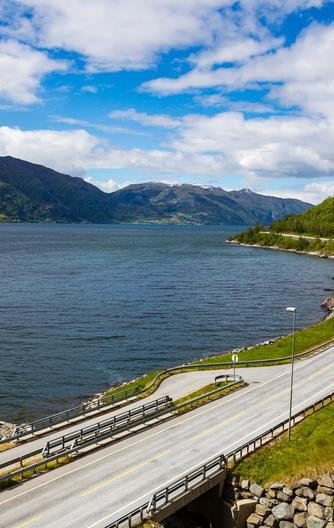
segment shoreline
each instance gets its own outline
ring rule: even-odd
[[[324,254],[320,252],[316,252],[300,250],[293,249],[283,248],[279,246],[266,246],[258,244],[253,244],[242,242],[240,242],[236,240],[227,240],[224,242],[231,244],[236,244],[241,246],[257,248],[271,250],[281,251],[293,253],[297,254],[313,256],[315,257],[327,259],[334,259],[334,255],[330,255]]]

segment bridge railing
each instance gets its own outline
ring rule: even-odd
[[[176,500],[186,493],[193,487],[205,480],[209,480],[219,472],[226,468],[229,463],[234,463],[260,448],[260,447],[281,434],[288,429],[289,419],[287,418],[274,426],[225,455],[223,453],[205,462],[205,463],[154,493],[150,500],[139,506],[106,526],[104,528],[116,528],[131,527],[148,518],[154,516],[154,513],[165,506],[172,500]],[[292,417],[292,426],[301,421],[307,416],[328,405],[334,401],[334,392],[333,392],[294,414]]]
[[[103,395],[82,405],[48,416],[27,424],[23,424],[17,427],[13,435],[6,437],[0,439],[0,443],[7,443],[35,433],[42,430],[83,415],[88,414],[108,406],[125,401],[130,398],[140,398],[147,394],[152,393],[167,376],[180,372],[199,370],[204,370],[228,368],[233,366],[234,362],[219,362],[203,363],[189,364],[168,368],[156,375],[151,384],[143,389],[136,387],[108,395]],[[258,366],[265,366],[290,361],[292,356],[286,356],[279,358],[267,358],[256,360],[240,360],[237,367]],[[294,356],[296,360],[311,356],[321,351],[331,344],[334,344],[334,338]]]

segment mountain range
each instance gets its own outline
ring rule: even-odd
[[[151,182],[131,185],[111,193],[106,193],[80,178],[60,173],[48,168],[9,156],[0,157],[0,220],[5,221],[38,222],[58,222],[69,223],[73,222],[96,223],[185,223],[251,225],[260,222],[266,225],[285,216],[307,211],[312,205],[295,199],[285,199],[257,194],[248,189],[236,191],[226,191],[218,187],[205,187],[187,184],[175,185]]]

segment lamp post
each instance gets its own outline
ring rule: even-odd
[[[292,411],[293,391],[293,387],[294,369],[295,347],[295,334],[296,312],[296,307],[287,307],[286,310],[293,313],[293,322],[292,339],[292,343],[291,366],[291,372],[290,393],[289,416],[288,439],[290,442],[291,438],[291,423]]]

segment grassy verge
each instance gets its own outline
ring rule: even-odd
[[[236,474],[261,484],[267,484],[277,481],[290,483],[306,476],[311,477],[318,476],[324,473],[333,471],[334,463],[334,404],[329,405],[308,417],[301,423],[292,428],[292,441],[288,442],[287,432],[272,444],[268,445],[237,464],[233,469]]]
[[[205,386],[193,392],[188,394],[181,398],[175,401],[175,405],[177,405],[181,404],[198,397],[203,396],[217,389],[222,388],[228,384],[227,382],[223,382],[219,383],[212,383]]]
[[[51,461],[35,469],[35,471],[27,469],[23,475],[19,475],[11,478],[6,481],[0,482],[0,490],[9,488],[31,478],[36,475],[42,474],[48,471],[55,469],[68,463],[71,461],[71,457],[61,456],[56,460]],[[31,464],[41,460],[41,457],[36,457],[33,461],[30,459],[28,464]],[[21,468],[17,466],[10,471],[14,471]],[[0,476],[5,474],[7,473],[0,473]]]
[[[334,318],[330,318],[310,327],[296,331],[295,340],[296,338],[296,354],[306,351],[311,348],[334,338]],[[291,334],[269,345],[257,345],[247,350],[239,352],[239,361],[263,360],[268,359],[277,359],[289,356],[291,353]],[[111,389],[104,394],[103,399],[106,404],[111,398],[111,396],[128,389],[133,389],[137,388],[142,391],[151,384],[157,375],[163,371],[156,370],[149,373],[136,380],[122,386]],[[204,359],[200,361],[201,369],[213,369],[212,363],[226,363],[231,362],[231,353],[228,353]],[[171,373],[167,373],[160,377],[158,381],[149,389],[142,393],[140,397],[145,397],[153,393],[165,379],[172,375],[189,372],[189,369],[184,369],[181,367]],[[194,366],[194,370],[198,370],[198,367]],[[198,361],[193,365],[199,365]],[[228,368],[224,366],[220,368]]]
[[[193,410],[205,404],[210,402],[221,398],[239,389],[247,386],[247,383],[241,382],[231,387],[227,386],[230,384],[227,384],[226,388],[222,387],[221,392],[213,394],[209,394],[213,389],[202,394],[197,396],[188,395],[176,401],[174,405],[183,404],[185,406],[176,411],[179,415],[189,411]],[[199,397],[200,399],[196,402],[192,402],[193,399]],[[189,402],[189,405],[186,403]]]
[[[0,452],[2,452],[12,448],[16,446],[15,445],[14,443],[7,443],[3,444],[0,444]]]
[[[318,238],[311,240],[301,237],[296,239],[272,232],[272,231],[264,233],[257,227],[246,230],[230,239],[241,243],[266,247],[277,247],[283,249],[307,252],[313,252],[330,256],[334,255],[334,240],[323,241]]]

